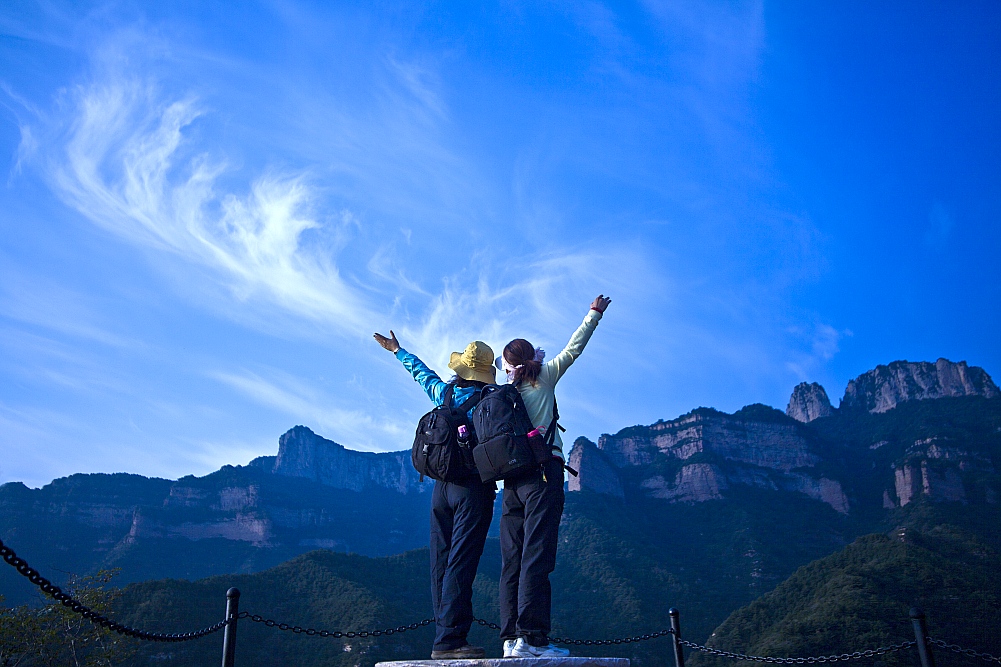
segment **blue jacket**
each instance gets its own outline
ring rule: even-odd
[[[401,347],[395,355],[403,364],[429,397],[435,406],[439,406],[443,404],[448,383],[440,379],[440,377],[417,357]],[[457,387],[453,391],[453,405],[460,405],[478,390],[474,387]],[[467,415],[471,422],[472,416],[472,408]]]

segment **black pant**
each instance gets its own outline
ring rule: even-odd
[[[436,481],[433,489],[430,523],[430,558],[433,605],[436,623],[435,651],[453,650],[467,644],[466,638],[473,620],[472,605],[472,586],[491,520],[496,489],[493,483],[484,485],[477,476],[460,482],[448,482]]]
[[[501,620],[501,639],[524,637],[530,645],[543,646],[548,644],[548,634],[551,629],[551,589],[549,575],[555,568],[559,525],[564,506],[563,471],[562,463],[558,458],[544,464],[546,482],[538,469],[504,481],[500,535],[502,566],[499,597]]]

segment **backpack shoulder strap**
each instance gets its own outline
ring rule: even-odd
[[[558,423],[559,416],[558,405],[554,396],[553,411],[553,417],[551,423],[550,423],[546,433],[545,444],[548,446],[552,446],[555,441],[555,437],[557,428],[562,428]]]
[[[454,399],[454,394],[455,384],[451,382],[448,383],[443,396],[443,400],[442,405],[446,407],[452,407]]]
[[[453,409],[464,414],[466,413],[478,404],[481,397],[481,390],[475,390],[464,402],[459,405],[454,407]]]

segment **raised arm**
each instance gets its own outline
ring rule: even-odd
[[[594,331],[603,313],[610,303],[611,299],[599,294],[592,302],[589,310],[582,323],[571,337],[567,345],[559,355],[544,364],[542,371],[549,374],[554,385],[558,381],[574,361],[579,357]]]
[[[373,334],[374,339],[385,349],[393,353],[399,359],[435,405],[441,405],[444,399],[444,395],[447,385],[440,377],[417,357],[403,349],[399,343],[392,329],[388,338],[378,333]]]

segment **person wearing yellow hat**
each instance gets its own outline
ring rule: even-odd
[[[466,639],[473,621],[472,604],[472,586],[492,517],[496,488],[494,483],[484,484],[474,470],[468,477],[449,482],[434,480],[430,521],[430,552],[433,608],[435,614],[436,632],[431,659],[473,659],[486,657],[483,648],[470,645]],[[435,405],[461,406],[469,399],[468,415],[471,425],[471,414],[482,387],[497,383],[493,350],[483,341],[473,341],[461,352],[452,352],[448,366],[456,375],[447,383],[417,357],[402,348],[392,330],[389,337],[374,333],[375,340],[399,359]]]

